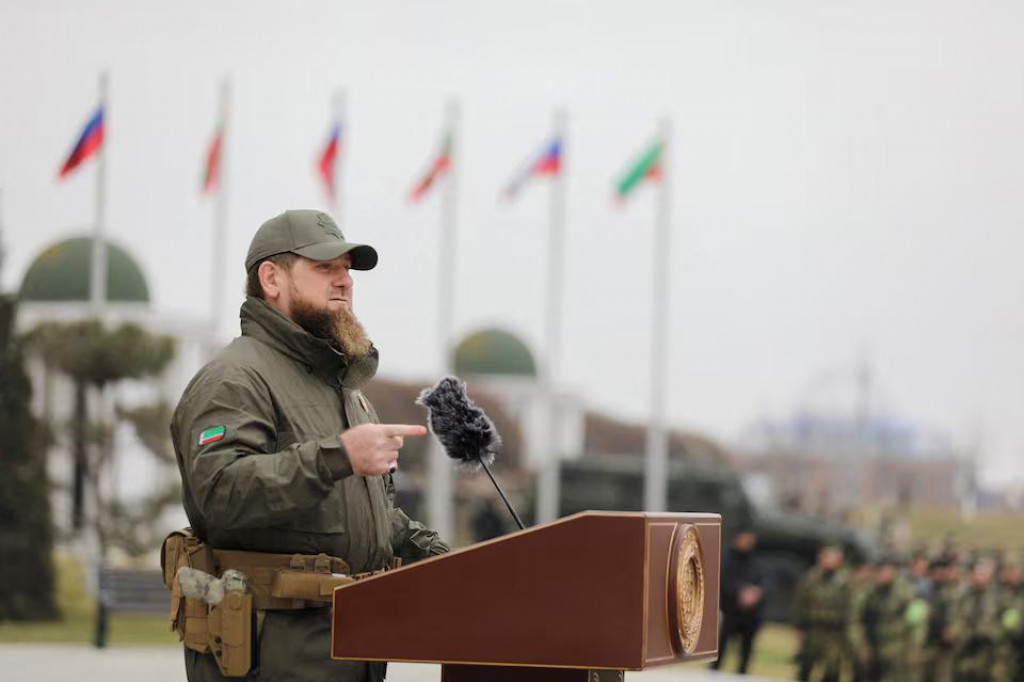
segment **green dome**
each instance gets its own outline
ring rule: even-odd
[[[92,264],[92,237],[78,237],[59,242],[48,247],[34,260],[24,276],[19,293],[20,300],[28,302],[88,302],[90,298],[90,287]],[[142,271],[133,258],[125,250],[107,241],[107,300],[111,302],[149,303],[148,287]]]
[[[454,350],[454,366],[456,374],[460,376],[473,375],[511,375],[535,377],[537,373],[535,362],[529,348],[515,335],[499,329],[485,329],[471,334],[464,338]]]

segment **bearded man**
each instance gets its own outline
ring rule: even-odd
[[[377,264],[377,252],[370,246],[347,242],[329,215],[311,210],[290,210],[265,222],[255,234],[246,257],[247,297],[241,308],[241,334],[200,371],[185,390],[172,419],[171,431],[183,485],[183,503],[191,525],[188,549],[164,554],[166,562],[187,553],[187,565],[194,568],[202,555],[212,558],[201,566],[216,576],[230,567],[263,587],[254,588],[251,647],[226,651],[228,635],[217,636],[213,607],[185,598],[176,626],[185,643],[186,670],[189,681],[221,680],[243,650],[248,680],[375,681],[384,679],[384,664],[330,660],[330,604],[290,593],[275,576],[284,569],[321,575],[367,573],[449,551],[437,534],[409,518],[394,505],[393,473],[405,437],[426,435],[423,425],[382,425],[360,389],[375,375],[379,356],[353,312],[353,270],[370,270]]]

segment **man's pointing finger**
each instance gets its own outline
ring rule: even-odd
[[[395,425],[386,425],[386,433],[390,436],[424,436],[428,433],[426,427],[419,425],[409,425],[397,424]]]

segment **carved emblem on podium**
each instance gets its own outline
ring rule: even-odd
[[[705,596],[705,582],[703,553],[698,533],[694,525],[678,525],[674,535],[670,574],[669,614],[672,628],[676,635],[676,645],[678,649],[687,654],[694,652],[699,638],[703,616]]]

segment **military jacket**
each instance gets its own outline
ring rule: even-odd
[[[1019,585],[1001,585],[999,592],[999,603],[1000,621],[1004,635],[1012,639],[1019,638],[1024,632],[1024,589]]]
[[[339,435],[350,427],[379,420],[360,389],[376,373],[377,353],[353,363],[326,342],[309,334],[262,300],[249,297],[241,307],[241,334],[197,374],[185,391],[173,415],[171,431],[183,484],[183,502],[194,531],[216,548],[283,553],[328,554],[345,559],[355,573],[383,568],[398,554],[407,562],[449,550],[435,532],[412,520],[393,504],[395,490],[391,476],[355,476]]]
[[[818,630],[832,632],[844,632],[848,624],[851,606],[851,586],[848,573],[842,569],[827,574],[817,566],[807,572],[797,587],[792,607],[792,621],[797,629],[805,631]]]
[[[961,588],[955,585],[941,585],[937,584],[933,591],[929,600],[929,611],[926,642],[927,647],[952,648],[953,642],[943,642],[943,633],[948,628],[955,627],[955,616],[961,593]]]
[[[978,649],[986,649],[996,642],[1001,632],[998,595],[995,589],[991,587],[983,590],[968,588],[962,593],[956,609],[956,632],[960,655],[970,654]]]
[[[925,610],[918,607],[912,587],[900,577],[887,585],[875,585],[865,597],[859,617],[850,636],[856,646],[867,646],[876,651],[882,651],[888,656],[897,658],[906,656],[909,651],[922,645],[925,633]]]

